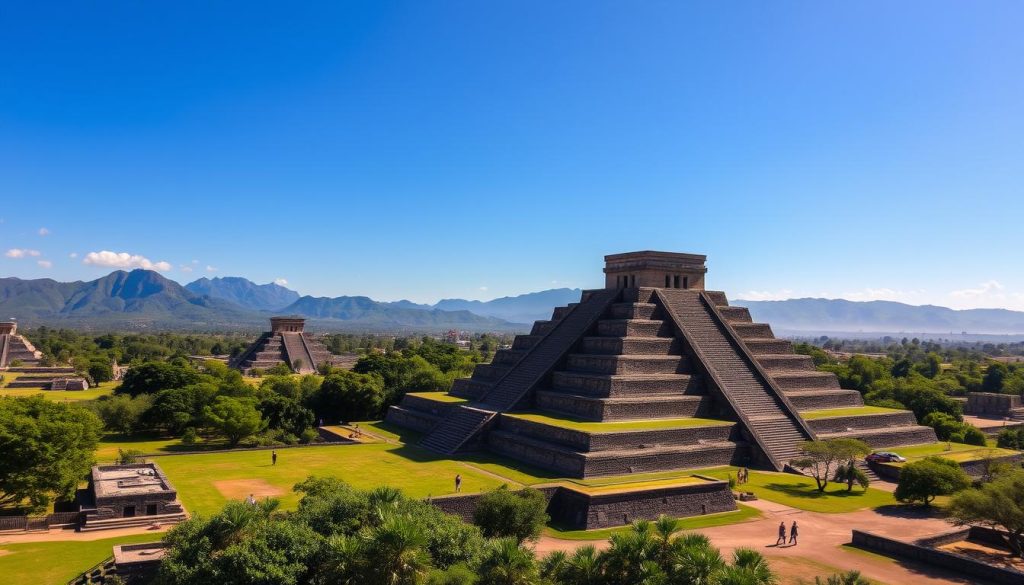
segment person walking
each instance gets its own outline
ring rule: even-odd
[[[256,501],[254,497],[254,494],[249,494],[251,495],[247,498],[246,503],[249,505],[256,505]]]
[[[783,545],[787,544],[786,543],[786,527],[784,521],[780,523],[778,530],[778,538],[775,546]]]
[[[276,450],[272,450],[272,465],[276,465],[277,457],[277,455]]]
[[[790,544],[795,546],[797,544],[798,530],[797,522],[793,521],[790,531],[789,545]]]
[[[461,491],[461,487],[462,479],[460,474],[455,475],[455,490],[457,493]]]

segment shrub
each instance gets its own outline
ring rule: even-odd
[[[910,503],[919,502],[928,507],[936,496],[952,494],[969,486],[971,482],[970,478],[956,462],[938,457],[932,456],[919,461],[906,464],[902,467],[898,484],[894,494],[897,500]]]
[[[117,463],[123,465],[138,463],[142,460],[142,451],[135,449],[120,449],[119,447],[118,452]]]
[[[485,494],[480,498],[473,516],[474,524],[480,527],[484,536],[493,538],[514,537],[520,542],[538,537],[543,527],[549,519],[546,513],[547,502],[545,496],[537,490],[527,488],[514,492],[510,490],[506,484],[499,488]]]
[[[319,439],[319,432],[315,429],[306,429],[299,438],[299,442],[302,444],[307,444],[315,442]]]
[[[197,430],[193,427],[187,427],[183,433],[181,439],[182,444],[189,446],[191,446],[197,443],[198,439]]]

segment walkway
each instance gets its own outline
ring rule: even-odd
[[[812,582],[815,575],[826,575],[838,570],[860,570],[863,575],[874,581],[890,585],[953,585],[972,585],[972,580],[923,565],[903,562],[840,546],[849,543],[852,529],[858,528],[899,539],[912,540],[927,535],[950,530],[951,525],[943,520],[895,507],[838,514],[827,514],[803,511],[780,504],[761,500],[745,503],[762,511],[763,517],[757,520],[738,524],[701,529],[727,557],[736,547],[750,547],[766,555],[785,583],[797,583],[799,579]],[[591,544],[600,549],[607,548],[607,541],[572,541],[543,536],[535,548],[540,555],[557,549],[571,551],[582,545]],[[775,547],[778,524],[784,521],[788,527],[796,520],[800,528],[800,540],[797,546]]]

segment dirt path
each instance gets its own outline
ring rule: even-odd
[[[870,579],[891,585],[948,585],[952,584],[967,585],[975,583],[969,579],[922,565],[907,563],[841,547],[850,541],[852,529],[857,528],[900,539],[912,539],[950,529],[950,525],[941,519],[919,515],[894,507],[840,514],[826,514],[803,511],[767,501],[747,502],[765,515],[758,520],[731,525],[701,529],[726,556],[738,547],[749,547],[764,553],[787,583],[795,583],[799,579],[813,581],[814,575],[825,575],[833,571],[856,569]],[[600,549],[607,548],[607,541],[573,541],[542,537],[535,548],[539,554],[557,550],[571,551],[584,544],[591,544]],[[792,546],[775,546],[779,522],[786,522],[787,530],[794,520],[799,524],[799,544]]]
[[[166,531],[170,529],[169,524],[156,529],[146,526],[107,530],[101,530],[89,532],[77,532],[72,529],[52,529],[48,531],[8,534],[0,534],[0,547],[10,544],[33,542],[64,541],[91,541],[140,534],[153,534],[155,540],[160,539]]]

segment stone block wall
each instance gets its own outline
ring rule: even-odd
[[[503,431],[559,444],[580,451],[594,451],[637,448],[641,446],[666,445],[693,445],[702,441],[717,442],[728,441],[734,432],[735,425],[725,425],[671,429],[632,431],[625,431],[598,434],[553,426],[508,416],[500,416],[498,429]]]
[[[1023,407],[1021,396],[1017,395],[975,392],[967,393],[967,401],[964,412],[967,414],[979,416],[1008,416],[1011,410]]]
[[[421,432],[429,432],[439,422],[440,418],[423,412],[395,406],[391,406],[388,410],[385,416],[385,421],[391,424]]]
[[[891,426],[912,426],[917,424],[916,419],[911,411],[901,411],[899,412],[878,414],[847,416],[814,419],[806,420],[812,429],[819,433],[826,433],[841,432],[853,429],[866,429],[883,428]]]
[[[986,564],[967,556],[889,538],[858,530],[852,530],[852,544],[857,547],[897,558],[918,562],[994,583],[1024,583],[1024,572],[1002,567]]]

